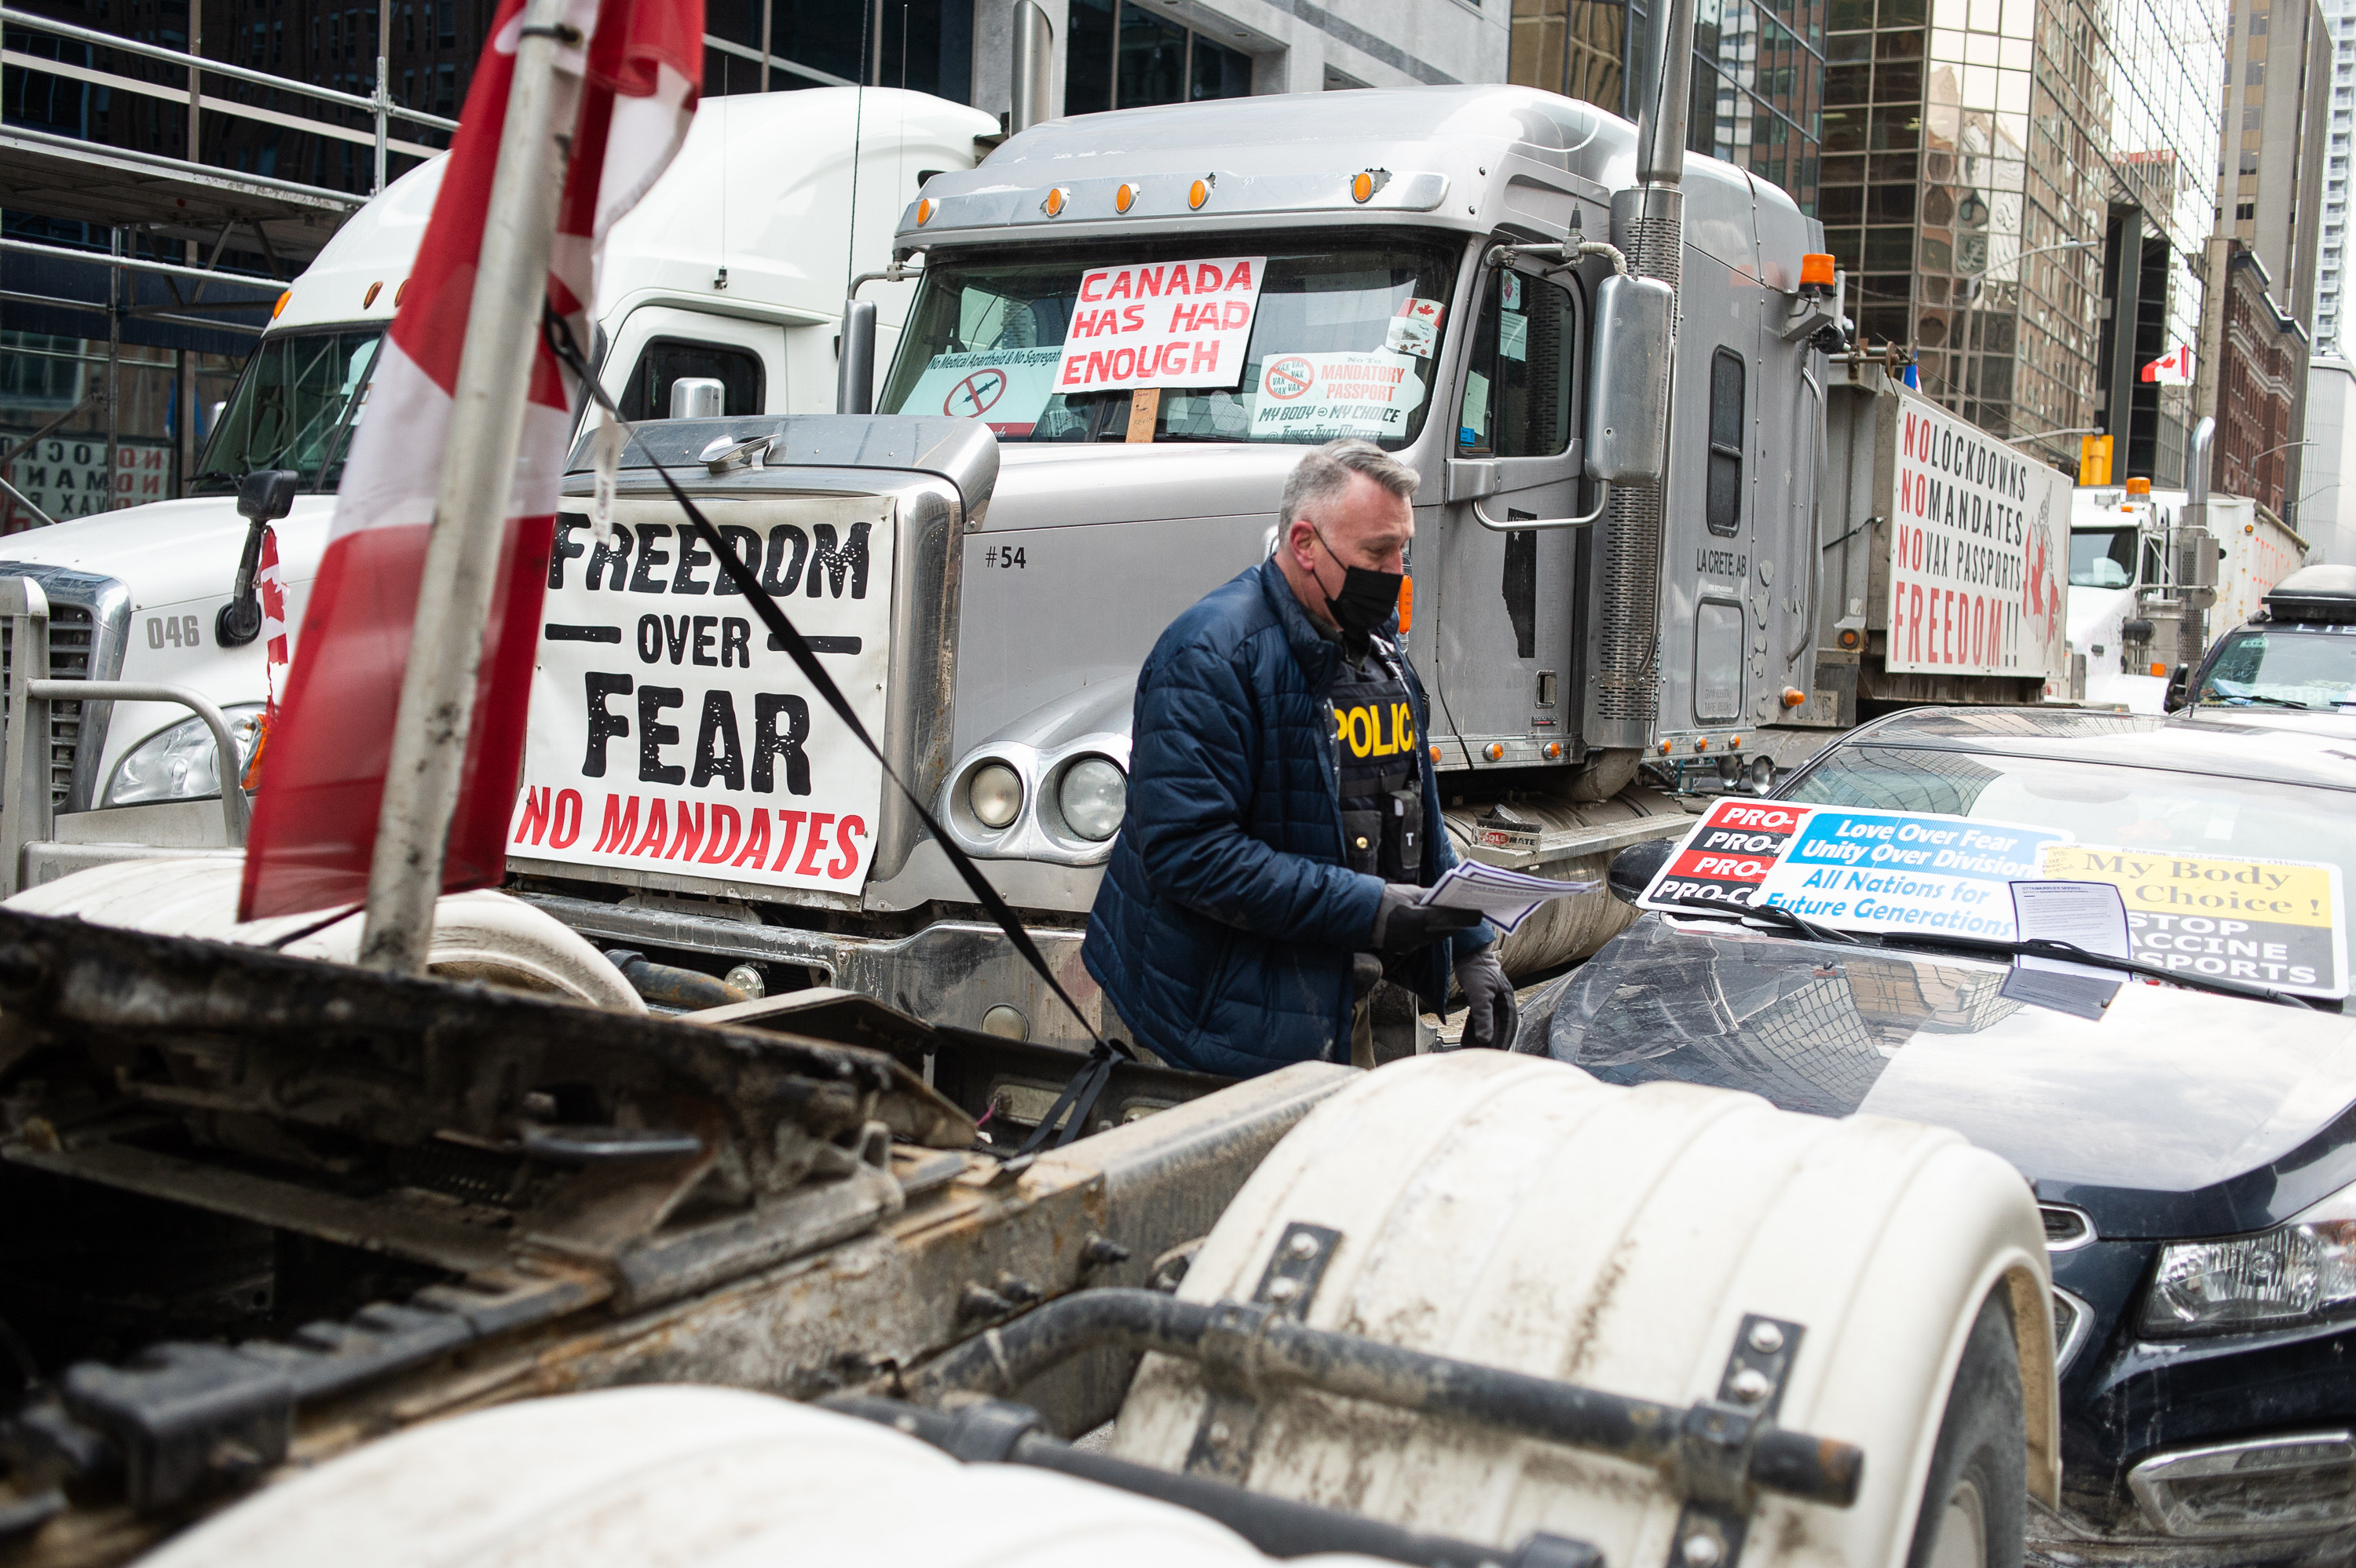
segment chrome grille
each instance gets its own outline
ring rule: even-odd
[[[87,606],[55,603],[49,606],[48,674],[51,679],[89,679],[96,638],[95,617]],[[73,792],[75,764],[83,722],[82,702],[55,702],[50,706],[48,772],[52,809],[62,810],[69,806]],[[16,677],[13,626],[0,620],[0,688],[12,689]]]
[[[121,677],[132,614],[129,591],[119,580],[64,568],[0,561],[0,576],[29,577],[42,588],[48,605],[48,676],[61,679],[115,679]],[[100,782],[96,776],[112,706],[109,701],[52,703],[48,759],[52,808],[63,812],[86,811],[96,803]],[[16,674],[10,624],[0,619],[0,691],[12,688]]]

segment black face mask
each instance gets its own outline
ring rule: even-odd
[[[1344,564],[1345,578],[1339,592],[1327,598],[1329,611],[1353,652],[1362,652],[1371,633],[1387,624],[1397,611],[1404,574],[1383,571],[1344,564],[1318,533],[1319,541],[1337,564]],[[1318,585],[1323,589],[1322,575]]]

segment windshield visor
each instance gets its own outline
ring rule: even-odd
[[[362,325],[273,334],[265,337],[251,357],[209,443],[192,492],[202,494],[230,493],[242,475],[263,468],[297,471],[305,490],[331,490],[337,485],[352,432],[357,430],[383,330],[380,326]]]
[[[2039,846],[2037,875],[2058,880],[2104,881],[2118,887],[2127,915],[2132,955],[2144,962],[2207,977],[2324,997],[2346,993],[2347,890],[2356,868],[2356,805],[2342,792],[2250,780],[2097,763],[1868,745],[1842,748],[1813,768],[1781,797],[1794,803],[1944,815],[2059,835],[2059,842]]]
[[[2071,585],[2098,588],[2121,588],[2133,585],[2137,530],[2133,528],[2074,530],[2071,536],[2071,556],[2069,580]]]
[[[927,268],[880,410],[888,413],[980,417],[1004,441],[1152,441],[1318,443],[1359,436],[1397,451],[1422,430],[1462,251],[1456,245],[1405,239],[1343,248],[1274,236],[1255,246],[1231,238],[1087,248],[1012,263],[944,261]],[[1232,265],[1248,249],[1258,291],[1228,290],[1236,315],[1249,311],[1242,351],[1188,357],[1187,386],[1066,394],[1058,382],[1088,377],[1066,354],[1116,353],[1118,338],[1098,329],[1110,308],[1155,340],[1202,304],[1165,293],[1173,263],[1186,263],[1190,284],[1213,259]],[[1108,269],[1130,273],[1138,285],[1117,302],[1082,301],[1082,281]],[[1160,272],[1147,298],[1138,271]]]
[[[2227,639],[2201,683],[2199,700],[2232,704],[2290,705],[2329,709],[2344,704],[2356,704],[2356,635],[2256,631],[2238,633]]]

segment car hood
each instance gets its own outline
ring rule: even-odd
[[[1751,1091],[1787,1108],[1836,1115],[1864,1112],[1945,1125],[2016,1164],[2046,1200],[2086,1207],[2105,1236],[2173,1236],[2240,1232],[2278,1222],[2356,1178],[2356,1018],[2190,990],[2126,983],[2102,1019],[2088,1020],[2004,997],[2001,965],[1884,948],[1821,944],[1649,913],[1586,964],[1563,992],[1547,1033],[1549,1052],[1612,1083],[1675,1079]]]

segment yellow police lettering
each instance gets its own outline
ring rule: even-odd
[[[1394,743],[1392,748],[1393,752],[1404,752],[1412,748],[1415,742],[1415,728],[1410,709],[1407,703],[1394,703],[1392,709]]]
[[[1355,708],[1349,710],[1347,718],[1350,745],[1355,755],[1360,758],[1368,756],[1374,742],[1374,725],[1372,709],[1365,708]]]

